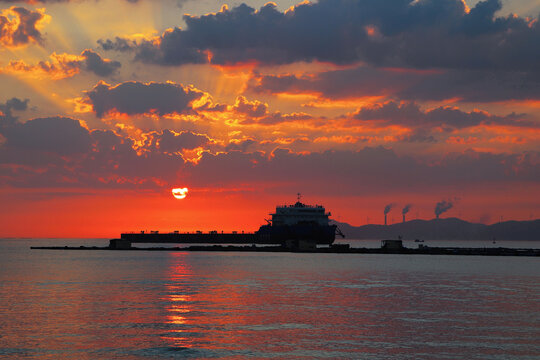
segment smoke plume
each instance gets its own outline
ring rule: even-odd
[[[411,210],[409,209],[413,206],[411,204],[407,204],[402,210],[402,214],[404,215],[408,213]]]
[[[394,206],[394,204],[392,203],[387,205],[386,204],[384,211],[384,213],[385,215],[389,213]]]
[[[439,217],[439,215],[447,211],[453,207],[453,203],[449,201],[444,200],[442,201],[437,203],[435,209],[435,214],[438,219]]]

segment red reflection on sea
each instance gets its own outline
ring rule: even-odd
[[[249,349],[253,352],[268,353],[295,354],[300,344],[306,354],[310,351],[328,351],[321,339],[341,341],[345,329],[347,340],[343,347],[350,351],[363,351],[362,346],[353,343],[352,337],[366,338],[378,320],[369,315],[377,305],[364,296],[362,291],[353,291],[353,297],[350,288],[340,286],[336,283],[327,281],[327,274],[316,273],[297,274],[275,273],[265,274],[264,269],[243,268],[237,264],[233,268],[227,261],[228,255],[212,258],[219,263],[213,263],[207,268],[195,262],[195,270],[189,264],[194,255],[187,253],[173,253],[167,275],[169,282],[165,285],[166,293],[162,298],[166,303],[166,323],[171,325],[170,332],[161,338],[173,348],[194,348],[233,352]],[[365,326],[360,326],[359,321],[365,321]]]
[[[162,336],[162,339],[171,344],[172,346],[182,348],[188,348],[192,347],[193,339],[183,335],[186,331],[184,325],[188,324],[185,314],[190,313],[194,309],[192,305],[192,290],[189,289],[189,281],[193,275],[190,267],[186,260],[188,254],[181,252],[175,252],[170,254],[170,264],[166,276],[169,281],[165,286],[166,294],[160,299],[167,302],[166,309],[166,318],[165,323],[173,325],[168,336]]]

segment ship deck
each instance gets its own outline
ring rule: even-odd
[[[186,243],[193,244],[278,244],[280,242],[260,239],[255,233],[122,233],[120,239],[132,243],[169,243],[182,244]]]

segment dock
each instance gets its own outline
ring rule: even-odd
[[[133,244],[137,243],[142,244],[229,244],[246,244],[281,245],[281,240],[272,240],[267,237],[261,236],[255,233],[239,233],[235,232],[231,233],[227,233],[214,231],[206,232],[181,233],[177,232],[167,233],[161,233],[153,231],[154,232],[126,233],[122,233],[119,239],[111,239],[109,246],[116,249],[127,249],[131,248]]]
[[[185,243],[198,244],[246,244],[257,243],[272,244],[272,242],[265,241],[261,239],[254,233],[228,233],[213,231],[203,233],[203,232],[182,233],[176,232],[168,233],[150,232],[128,233],[122,233],[119,240],[127,241],[134,243],[177,243],[181,244]]]

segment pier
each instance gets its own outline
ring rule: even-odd
[[[276,245],[281,244],[281,240],[277,239],[273,240],[267,237],[254,233],[235,233],[237,232],[228,233],[213,231],[205,233],[201,232],[187,233],[181,233],[177,232],[169,233],[150,232],[130,233],[122,233],[119,239],[114,239],[110,240],[109,247],[115,249],[129,249],[133,243],[152,244],[253,244]]]

